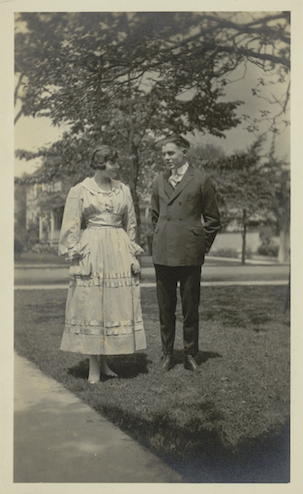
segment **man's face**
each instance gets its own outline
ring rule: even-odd
[[[185,155],[186,157],[186,150],[177,146],[176,144],[172,143],[167,143],[169,144],[165,144],[162,148],[162,153],[163,159],[166,165],[170,170],[174,170],[178,168],[184,164],[186,160]]]

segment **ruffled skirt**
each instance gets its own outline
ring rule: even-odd
[[[70,283],[67,296],[65,325],[60,350],[85,354],[104,355],[130,354],[146,348],[146,339],[141,310],[139,277],[131,273],[131,265],[134,260],[133,254],[135,249],[123,228],[107,227],[89,227],[84,232],[80,241],[80,251],[83,256],[79,262],[70,267]]]

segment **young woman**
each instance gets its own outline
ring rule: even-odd
[[[106,355],[129,354],[146,348],[146,340],[141,311],[139,278],[140,266],[137,258],[143,250],[135,241],[136,222],[133,203],[129,188],[115,178],[118,168],[116,151],[109,146],[101,145],[94,150],[90,166],[95,170],[94,178],[87,178],[82,182],[71,188],[66,201],[59,243],[59,255],[67,254],[72,263],[70,270],[71,279],[67,297],[65,326],[60,349],[89,355],[89,382],[94,383],[100,381],[100,372],[108,376],[117,375],[107,366]],[[82,218],[86,221],[86,228],[82,235],[80,230]]]

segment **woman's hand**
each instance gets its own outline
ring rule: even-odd
[[[77,252],[74,253],[68,256],[68,258],[72,265],[78,265],[80,261],[83,257],[83,255]]]
[[[136,275],[140,274],[141,270],[139,262],[136,258],[134,258],[132,263],[131,266],[131,270],[134,275]]]

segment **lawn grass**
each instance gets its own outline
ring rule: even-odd
[[[158,368],[161,349],[155,288],[142,288],[141,292],[143,312],[147,337],[147,350],[128,356],[109,357],[111,368],[120,375],[118,379],[104,378],[98,385],[90,385],[87,380],[88,362],[84,356],[59,351],[64,321],[66,290],[15,291],[15,350],[30,360],[44,372],[58,381],[88,404],[167,462],[181,474],[187,482],[286,482],[289,475],[288,440],[289,400],[289,314],[284,312],[287,286],[236,286],[232,287],[203,287],[201,296],[199,369],[195,374],[183,368],[182,317],[180,303],[177,309],[177,327],[175,347],[175,366],[169,373],[163,373]]]

